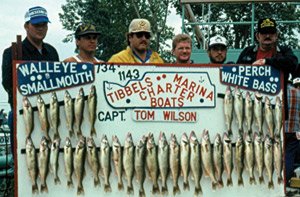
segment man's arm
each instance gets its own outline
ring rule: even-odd
[[[12,75],[12,61],[11,52],[11,48],[6,48],[3,53],[2,66],[2,84],[4,88],[9,95],[12,94]]]

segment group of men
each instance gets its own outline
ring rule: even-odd
[[[300,77],[300,70],[297,58],[293,53],[291,49],[285,46],[279,46],[277,42],[278,40],[278,33],[276,21],[270,18],[266,18],[258,20],[256,37],[258,44],[253,46],[249,46],[242,51],[236,63],[241,64],[263,65],[268,64],[284,72],[284,82],[286,88],[287,86],[288,76],[291,75],[295,78]],[[59,57],[55,48],[43,41],[47,34],[49,19],[45,8],[37,6],[29,9],[26,13],[24,27],[27,34],[26,38],[22,41],[22,60],[55,61],[59,61]],[[154,51],[149,48],[152,34],[150,21],[143,19],[133,19],[130,24],[128,32],[126,36],[128,45],[127,48],[113,55],[108,61],[112,63],[164,63],[163,59]],[[96,58],[96,50],[100,33],[93,24],[80,24],[75,32],[76,47],[78,54],[65,59],[66,62],[88,62],[97,63],[103,61]],[[189,64],[194,62],[191,60],[192,42],[191,37],[186,34],[179,34],[174,37],[172,45],[172,53],[176,59],[176,63]],[[218,64],[233,63],[235,62],[226,62],[227,50],[228,44],[226,38],[217,35],[210,38],[208,45],[207,53],[211,63]],[[9,103],[13,108],[13,102],[12,91],[13,87],[12,82],[12,47],[5,49],[3,54],[2,73],[2,83],[9,96]],[[286,118],[289,116],[287,102],[285,102]],[[12,113],[10,113],[9,118],[12,132]],[[286,100],[288,96],[286,91],[284,95]],[[300,131],[299,124],[296,130]],[[300,142],[298,141],[298,147]]]

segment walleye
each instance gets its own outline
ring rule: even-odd
[[[168,176],[169,164],[169,148],[164,132],[160,132],[160,134],[158,144],[158,164],[161,180],[162,178],[162,185],[161,194],[164,195],[168,195],[167,180]]]
[[[274,135],[280,135],[282,126],[282,102],[279,96],[276,97],[274,113],[275,128]]]
[[[104,191],[107,192],[111,192],[111,188],[109,180],[110,172],[111,172],[110,163],[110,148],[107,137],[106,135],[103,135],[101,140],[100,151],[100,156],[101,170],[101,174],[103,174],[104,178]]]
[[[214,166],[215,176],[217,180],[220,187],[223,187],[222,172],[223,174],[223,145],[222,143],[220,134],[218,133],[215,138],[213,147],[213,158]]]
[[[95,126],[94,126],[96,118],[96,111],[97,101],[97,97],[95,85],[92,85],[90,91],[90,92],[87,99],[88,107],[89,120],[91,128],[90,133],[91,136],[95,135],[95,136],[97,135],[96,132]]]
[[[214,169],[213,165],[212,150],[210,141],[209,134],[208,130],[205,129],[203,132],[202,136],[201,145],[201,159],[202,161],[204,174],[206,177],[209,176],[212,182],[212,189],[215,190],[217,185],[217,181],[215,177]]]
[[[274,164],[278,179],[276,180],[278,180],[278,184],[279,184],[283,183],[282,172],[282,149],[281,140],[279,135],[275,135],[274,142]]]
[[[257,134],[259,133],[255,132],[254,135],[254,153],[256,166],[259,176],[259,182],[260,184],[264,182],[263,172],[264,164],[264,146],[262,138],[263,137]]]
[[[254,107],[253,105],[254,111],[254,119],[258,128],[258,131],[261,136],[263,133],[262,127],[263,125],[263,118],[262,109],[263,111],[262,105],[262,101],[263,97],[262,96],[259,92],[255,92],[254,103]]]
[[[152,194],[156,194],[160,193],[158,183],[158,165],[157,152],[157,148],[154,139],[153,133],[149,133],[148,135],[146,149],[146,163],[148,174],[153,184],[152,190]]]
[[[145,145],[146,141],[146,137],[144,135],[139,141],[135,148],[134,167],[135,171],[135,175],[137,180],[139,184],[139,196],[141,197],[145,197],[144,185],[145,177],[145,149],[146,149]]]
[[[30,137],[34,127],[33,117],[33,113],[32,106],[28,98],[29,97],[24,96],[23,99],[23,118],[25,126],[26,134],[26,138],[28,138]]]
[[[65,169],[67,181],[67,186],[69,187],[73,187],[73,182],[72,178],[73,170],[73,153],[71,141],[69,137],[66,137],[64,149],[64,159]]]
[[[48,193],[48,189],[46,181],[48,173],[49,156],[50,152],[48,145],[48,144],[47,140],[45,136],[43,136],[40,143],[39,162],[38,160],[39,168],[39,172],[41,180],[41,193],[46,192]]]
[[[61,139],[57,138],[55,139],[54,139],[51,145],[50,162],[50,167],[52,174],[53,172],[54,178],[54,183],[56,184],[61,183],[58,174],[59,163],[58,165],[59,157],[60,141],[60,140]]]
[[[198,196],[202,194],[202,189],[200,184],[200,180],[202,175],[201,169],[201,165],[200,148],[199,143],[195,134],[193,130],[190,134],[190,136],[189,140],[191,152],[190,157],[190,163],[191,173],[193,177],[195,183],[195,187],[194,196]]]
[[[66,124],[69,131],[69,135],[71,138],[74,134],[73,126],[74,118],[74,106],[72,98],[68,91],[66,89],[64,97],[64,105],[66,117]]]
[[[170,155],[170,160],[169,158],[170,165],[169,163],[173,182],[173,195],[175,196],[177,193],[180,194],[180,189],[178,184],[178,180],[180,171],[180,147],[177,141],[176,136],[177,135],[171,134],[171,140],[169,145]]]
[[[92,137],[88,137],[87,140],[87,160],[90,167],[93,173],[94,179],[94,186],[100,186],[99,172],[100,164],[99,165],[98,151],[95,143],[93,138]]]
[[[223,136],[223,148],[224,166],[225,170],[227,173],[227,186],[232,186],[233,184],[232,180],[233,162],[233,157],[232,146],[231,139],[229,138],[227,133],[225,132]]]
[[[85,166],[86,148],[86,139],[84,136],[80,136],[80,137],[76,146],[75,152],[74,155],[74,168],[75,174],[77,178],[77,195],[85,194],[84,193],[84,191],[83,184],[82,184],[85,172]]]
[[[50,123],[52,130],[53,128],[54,134],[54,139],[59,138],[60,138],[58,130],[60,116],[59,118],[59,105],[56,93],[54,92],[51,93],[50,106]]]
[[[74,108],[75,119],[75,123],[77,131],[77,137],[80,137],[82,135],[81,126],[83,118],[84,104],[84,93],[83,88],[80,88],[80,89],[75,99]]]
[[[224,105],[223,103],[224,108],[225,122],[227,131],[231,136],[232,134],[232,127],[233,111],[233,97],[229,86],[227,86],[224,99]]]
[[[273,178],[273,143],[271,137],[267,134],[265,138],[264,149],[264,161],[268,177],[268,188],[270,189],[274,189]]]
[[[45,135],[48,140],[50,140],[50,138],[48,133],[49,129],[49,125],[47,115],[47,110],[46,105],[42,97],[40,96],[42,95],[38,95],[37,98],[37,105],[39,118],[41,126],[41,128]]]
[[[242,134],[243,132],[243,106],[244,106],[243,102],[243,98],[242,93],[241,93],[239,88],[238,87],[238,86],[235,87],[234,96],[234,111],[238,126],[239,134]]]
[[[189,166],[190,154],[190,150],[189,141],[186,133],[183,133],[181,138],[180,147],[180,160],[181,170],[183,177],[183,186],[184,190],[189,190],[189,178],[188,180],[189,172]]]
[[[254,175],[254,152],[253,141],[249,133],[246,133],[245,142],[245,165],[249,173],[249,180],[250,184],[256,184],[256,181]]]
[[[123,153],[123,165],[126,181],[127,179],[127,194],[133,194],[134,190],[133,189],[132,181],[134,173],[134,146],[132,137],[131,133],[128,133],[126,138],[125,141]]]
[[[273,111],[272,106],[270,100],[268,96],[265,97],[265,98],[264,115],[266,124],[271,138],[274,138],[274,128],[273,115]]]
[[[246,132],[250,133],[251,135],[252,131],[252,127],[253,111],[253,101],[252,101],[250,93],[247,90],[245,98],[245,118]]]
[[[115,174],[117,175],[118,179],[118,190],[123,190],[122,172],[122,148],[118,138],[116,135],[113,135],[112,140],[112,149],[113,151],[112,158],[115,170]]]
[[[28,170],[32,184],[32,194],[36,194],[39,192],[37,182],[38,170],[37,157],[35,147],[32,141],[31,137],[27,137],[29,138],[26,138],[26,162]]]
[[[243,137],[242,135],[238,135],[238,138],[236,142],[235,151],[235,165],[238,178],[238,186],[242,185],[243,186],[244,186],[243,175],[242,177],[244,166],[244,160],[245,150],[245,146],[244,142]]]

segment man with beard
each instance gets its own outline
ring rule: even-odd
[[[223,37],[219,35],[217,35],[209,39],[208,49],[207,52],[210,59],[210,63],[221,64],[222,64],[226,61],[227,51],[227,42],[226,38]]]
[[[241,53],[236,64],[268,65],[270,65],[280,70],[284,73],[284,86],[286,91],[289,74],[292,74],[293,78],[298,71],[298,60],[296,56],[295,56],[290,48],[286,46],[280,46],[277,44],[278,38],[278,34],[276,21],[271,18],[266,18],[258,20],[257,29],[256,38],[258,42],[258,45],[250,46],[245,48]],[[287,102],[285,102],[285,111],[286,113],[285,118],[288,118]],[[287,100],[287,94],[285,90],[284,95],[285,101]]]
[[[151,26],[149,21],[145,19],[133,19],[130,24],[129,27],[129,31],[127,35],[127,43],[128,45],[126,49],[114,55],[110,58],[108,62],[121,63],[163,63],[163,61],[160,57],[158,53],[153,51],[149,49],[151,34]]]
[[[194,63],[190,59],[192,47],[192,41],[190,36],[186,34],[178,34],[173,38],[172,47],[172,53],[176,58],[176,62],[174,63],[185,63],[189,64],[190,63]]]
[[[84,62],[97,63],[102,62],[104,61],[98,60],[95,56],[95,54],[98,42],[98,37],[99,39],[100,32],[96,31],[96,29],[94,25],[90,24],[82,24],[77,27],[77,28],[75,32],[76,46],[76,50],[78,54],[74,56],[72,56],[64,60],[66,62]]]

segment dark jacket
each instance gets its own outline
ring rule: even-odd
[[[22,43],[22,60],[26,60],[45,61],[59,61],[59,57],[57,52],[55,48],[47,43],[43,43],[42,50],[42,54],[31,44],[27,38],[25,38]],[[8,101],[10,104],[12,108],[13,105],[13,94],[12,96],[13,88],[13,84],[12,79],[13,81],[12,69],[13,65],[12,64],[12,50],[10,46],[9,48],[5,49],[3,53],[2,68],[2,84],[4,88],[8,94]]]

